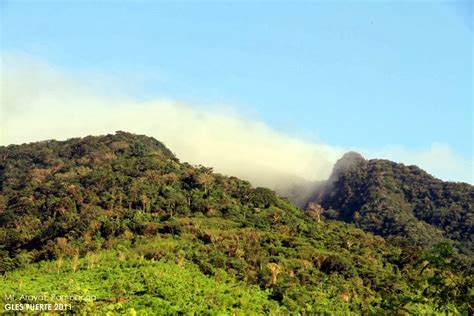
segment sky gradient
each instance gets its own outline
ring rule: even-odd
[[[469,1],[331,2],[195,2],[104,1],[100,2],[70,1],[66,3],[52,2],[1,1],[1,54],[26,54],[47,62],[71,73],[94,73],[96,78],[119,78],[121,88],[136,99],[149,100],[160,96],[200,105],[227,105],[240,115],[263,122],[276,131],[314,142],[320,142],[343,148],[360,148],[370,152],[389,146],[396,146],[408,151],[423,150],[441,144],[463,159],[473,162],[473,48],[472,5]]]

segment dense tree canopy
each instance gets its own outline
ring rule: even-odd
[[[26,272],[33,277],[21,279],[31,288],[43,291],[51,290],[51,274],[62,274],[83,289],[96,293],[103,300],[89,303],[98,310],[123,312],[127,309],[149,311],[158,306],[177,312],[189,312],[181,302],[190,301],[198,312],[203,308],[216,312],[275,312],[379,314],[389,312],[422,314],[439,312],[472,313],[472,258],[461,254],[449,243],[443,242],[427,247],[409,242],[404,238],[385,239],[341,222],[323,219],[333,213],[314,204],[308,214],[267,188],[253,188],[248,182],[214,173],[211,168],[182,163],[161,143],[151,138],[122,132],[112,135],[0,147],[0,270],[4,275],[0,281],[0,291],[18,290],[15,280]],[[174,281],[203,288],[188,294],[175,290]],[[218,287],[215,296],[225,300],[206,307],[211,287]],[[165,281],[152,279],[168,270]],[[104,280],[101,285],[94,284],[97,274]],[[145,279],[147,287],[141,286]]]
[[[352,223],[363,229],[386,237],[393,236],[402,236],[415,243],[421,245],[430,246],[438,242],[452,240],[457,248],[472,256],[474,249],[474,187],[465,183],[444,182],[433,177],[415,166],[407,166],[386,160],[365,160],[360,155],[353,153],[348,153],[334,167],[333,173],[327,182],[317,193],[314,199],[326,209],[336,210],[325,213],[328,217]]]

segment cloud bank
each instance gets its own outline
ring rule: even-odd
[[[0,144],[5,145],[51,139],[61,140],[73,137],[106,134],[120,130],[152,136],[161,141],[173,151],[181,161],[213,167],[215,171],[244,178],[256,185],[267,186],[289,196],[295,185],[308,190],[318,180],[323,180],[328,177],[336,160],[349,150],[356,150],[368,157],[380,157],[410,164],[415,164],[444,179],[472,182],[472,162],[455,155],[447,145],[435,144],[426,150],[412,151],[399,147],[389,147],[372,150],[350,148],[314,143],[276,131],[260,121],[241,116],[227,106],[221,105],[203,107],[163,98],[143,101],[121,92],[126,85],[119,84],[97,83],[104,80],[85,75],[70,74],[46,63],[29,58],[14,56],[2,56],[1,85],[1,113]]]

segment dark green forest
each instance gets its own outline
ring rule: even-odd
[[[425,246],[431,246],[439,242],[449,242],[461,251],[471,256],[474,256],[474,187],[466,183],[444,182],[430,175],[416,166],[407,166],[387,160],[366,160],[358,154],[353,152],[347,154],[337,162],[330,178],[319,190],[315,196],[314,201],[321,204],[323,208],[332,211],[326,212],[326,217],[353,223],[358,227],[366,231],[388,237],[400,236],[415,244]]]
[[[181,163],[162,143],[152,138],[118,131],[113,135],[79,138],[0,147],[0,299],[5,305],[7,293],[84,295],[95,299],[72,302],[72,310],[63,313],[85,313],[145,315],[194,314],[274,315],[359,314],[381,315],[474,314],[472,237],[473,231],[473,187],[466,184],[447,183],[433,178],[416,167],[407,167],[387,161],[368,161],[350,154],[337,164],[331,177],[304,211],[267,188],[254,187],[248,182],[213,172],[212,168]]]

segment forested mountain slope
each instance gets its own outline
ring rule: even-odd
[[[193,302],[197,311],[237,313],[244,312],[289,314],[297,312],[302,313],[374,314],[393,313],[429,314],[439,312],[472,313],[472,259],[459,253],[448,243],[439,243],[430,248],[424,248],[396,239],[388,241],[342,222],[323,220],[311,212],[305,213],[267,188],[254,188],[248,182],[214,173],[209,168],[181,163],[163,144],[149,137],[118,132],[112,135],[0,147],[0,272],[0,293],[28,291],[52,292],[52,274],[70,282],[62,290],[97,295],[97,300],[82,303],[74,308],[125,313],[129,308],[143,313],[163,310],[173,313],[187,313],[190,307],[183,302]],[[176,290],[176,282],[183,283],[190,292]],[[219,287],[213,297],[211,287]]]
[[[405,236],[409,241],[422,245],[431,245],[442,240],[453,240],[458,247],[468,253],[473,254],[474,232],[474,186],[464,183],[444,182],[433,177],[424,171],[415,166],[407,166],[386,160],[366,160],[357,153],[348,153],[335,165],[332,175],[325,185],[320,188],[313,200],[322,205],[326,210],[336,210],[327,212],[327,217],[353,223],[359,228],[384,236]]]

